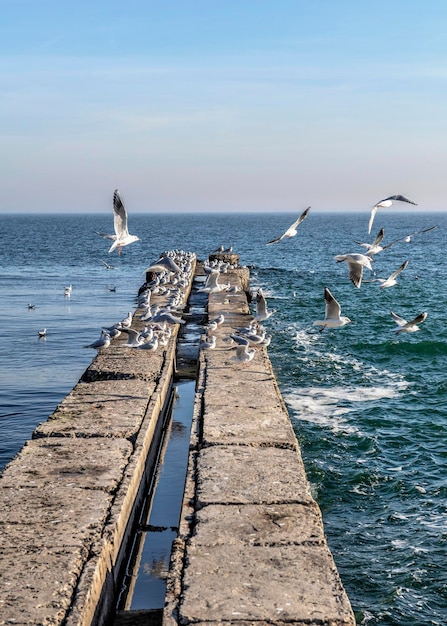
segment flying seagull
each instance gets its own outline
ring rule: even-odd
[[[405,262],[400,265],[398,269],[393,272],[387,279],[377,279],[377,281],[381,283],[381,288],[385,288],[393,286],[397,284],[396,278],[407,266],[409,262],[407,259]]]
[[[430,227],[422,229],[423,230],[416,231],[404,236],[396,239],[391,242],[387,245],[383,247],[383,250],[390,248],[390,247],[399,242],[404,241],[407,243],[410,243],[412,238],[416,235],[431,231],[439,227],[437,226],[439,225],[435,225]]]
[[[313,326],[323,326],[318,332],[322,332],[325,328],[340,328],[351,322],[351,321],[348,317],[340,315],[341,309],[339,302],[334,297],[327,287],[324,291],[325,307],[325,320],[318,320],[313,323]]]
[[[390,207],[393,203],[395,201],[405,202],[409,203],[413,205],[418,205],[404,195],[396,194],[398,195],[393,195],[381,200],[372,207],[370,219],[368,225],[368,234],[370,234],[373,222],[378,208],[386,208]]]
[[[97,232],[97,234],[107,239],[113,240],[113,243],[109,250],[109,254],[117,248],[119,256],[123,247],[136,241],[140,241],[140,237],[128,233],[128,216],[121,196],[119,190],[115,190],[113,197],[114,219],[114,225],[115,235],[110,235]]]
[[[352,254],[339,255],[335,256],[335,260],[338,262],[346,261],[348,265],[349,277],[352,283],[358,288],[360,288],[362,280],[363,271],[363,267],[366,267],[373,272],[371,264],[372,259],[368,256],[361,254],[352,253]]]
[[[412,333],[421,329],[417,326],[426,320],[428,313],[426,312],[421,313],[412,320],[408,322],[403,318],[391,311],[391,315],[400,328],[396,331],[396,335],[402,332]]]
[[[269,318],[275,311],[268,311],[267,304],[265,297],[261,288],[259,288],[256,295],[256,310],[255,321],[263,321]]]
[[[266,245],[277,243],[283,239],[288,239],[295,236],[297,233],[297,229],[301,222],[306,218],[311,207],[309,206],[289,228],[280,236],[266,243]]]
[[[384,249],[381,245],[380,245],[383,239],[384,235],[384,230],[382,227],[374,240],[371,244],[367,243],[359,242],[361,241],[354,240],[354,242],[361,246],[366,248],[369,256],[376,254]]]

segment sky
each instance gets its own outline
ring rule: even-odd
[[[0,212],[111,212],[113,191],[118,187],[130,212],[300,212],[310,205],[314,211],[363,211],[390,194],[405,194],[426,211],[447,210],[447,2],[441,0],[61,0],[0,0],[0,156],[1,177]]]

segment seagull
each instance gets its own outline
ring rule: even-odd
[[[354,239],[354,242],[367,249],[367,253],[371,256],[380,252],[385,249],[379,244],[382,242],[384,235],[384,230],[382,227],[381,229],[372,243],[373,244],[363,243]]]
[[[83,346],[86,348],[91,348],[100,350],[100,349],[104,348],[108,348],[111,342],[111,338],[110,336],[106,331],[102,330],[101,333],[100,338],[96,341],[91,344]]]
[[[417,326],[426,320],[428,313],[426,312],[421,313],[412,320],[408,322],[403,318],[391,311],[391,315],[400,328],[396,331],[396,335],[402,332],[412,333],[421,329]]]
[[[401,241],[405,241],[406,243],[410,243],[413,237],[416,235],[431,231],[439,227],[437,226],[439,225],[435,225],[430,227],[422,229],[423,230],[416,231],[407,235],[396,239],[391,242],[387,245],[383,247],[383,250],[390,248],[392,246],[397,243]]]
[[[213,350],[216,346],[216,336],[212,335],[205,340],[202,340],[199,345],[199,349],[203,349],[207,350],[208,349]]]
[[[325,320],[318,320],[313,323],[313,326],[321,326],[323,327],[318,331],[322,333],[325,328],[340,328],[351,322],[350,318],[340,315],[341,309],[339,302],[333,296],[328,288],[325,288],[324,292],[325,306]]]
[[[346,261],[348,265],[349,273],[349,277],[351,281],[359,289],[362,281],[363,267],[366,267],[373,272],[371,264],[372,259],[368,256],[361,254],[352,253],[352,254],[338,255],[334,257],[337,262],[341,262]]]
[[[47,329],[45,327],[43,330],[39,330],[38,333],[39,338],[43,338],[46,337],[47,333]]]
[[[255,348],[249,348],[248,345],[239,345],[236,349],[236,355],[231,359],[248,366],[249,362],[253,359],[256,352]]]
[[[67,286],[66,286],[64,291],[64,295],[69,298],[70,298],[72,291],[72,286],[71,284]]]
[[[31,303],[29,303],[28,306],[28,310],[35,310],[35,305]]]
[[[409,262],[407,259],[405,262],[400,265],[398,269],[393,272],[387,279],[377,279],[377,281],[381,283],[381,288],[385,288],[393,286],[397,284],[396,278],[407,266]]]
[[[135,346],[138,349],[147,351],[151,352],[155,352],[157,349],[159,345],[159,340],[157,335],[154,335],[151,339],[142,342]]]
[[[297,233],[297,229],[301,222],[306,218],[311,207],[309,206],[287,230],[280,236],[266,243],[266,245],[277,243],[283,239],[288,239],[294,237]]]
[[[181,270],[175,262],[168,256],[162,256],[157,262],[153,264],[144,271],[144,273],[153,272],[162,272],[166,271],[171,272],[176,274],[181,272]]]
[[[120,194],[119,190],[115,190],[113,197],[114,219],[114,225],[115,235],[109,235],[102,233],[96,233],[107,239],[113,240],[113,243],[109,250],[109,254],[117,248],[119,256],[123,247],[136,241],[140,241],[140,238],[134,235],[129,234],[128,229],[128,221],[127,212]]]
[[[390,207],[393,203],[393,201],[397,201],[411,203],[409,204],[418,205],[404,195],[396,194],[398,195],[393,195],[381,200],[372,207],[370,219],[368,225],[368,234],[370,234],[373,222],[378,208],[386,208]]]
[[[257,290],[256,301],[256,312],[255,321],[263,321],[267,319],[272,315],[274,311],[268,311],[267,307],[267,303],[264,295],[261,288]]]
[[[110,270],[114,269],[114,266],[113,266],[102,260],[101,261],[103,265],[104,265],[105,269]]]

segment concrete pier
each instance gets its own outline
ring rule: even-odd
[[[190,623],[247,625],[257,623],[332,626],[348,626],[356,623],[326,541],[320,512],[310,493],[297,442],[265,348],[260,349],[246,367],[234,360],[234,352],[223,339],[251,319],[246,294],[248,270],[229,270],[224,279],[239,291],[209,293],[208,318],[224,313],[225,321],[216,331],[216,349],[200,351],[189,459],[179,531],[172,550],[165,607],[162,616],[149,611],[122,612],[114,624],[153,624],[155,619],[167,626]],[[37,624],[68,626],[94,626],[113,623],[115,603],[139,505],[154,470],[176,365],[177,324],[167,346],[153,353],[122,347],[127,338],[120,337],[96,356],[77,385],[4,471],[0,481],[0,624]],[[135,314],[132,327],[140,330],[144,325]],[[182,288],[185,303],[191,288],[191,281]]]

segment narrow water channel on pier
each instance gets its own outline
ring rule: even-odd
[[[125,580],[120,600],[121,607],[124,611],[161,609],[164,605],[166,590],[166,577],[168,572],[172,543],[177,535],[183,496],[190,440],[190,433],[194,404],[195,380],[178,380],[175,385],[171,420],[168,421],[157,469],[151,490],[153,495],[148,500],[148,505],[142,516],[136,538],[133,559]]]

